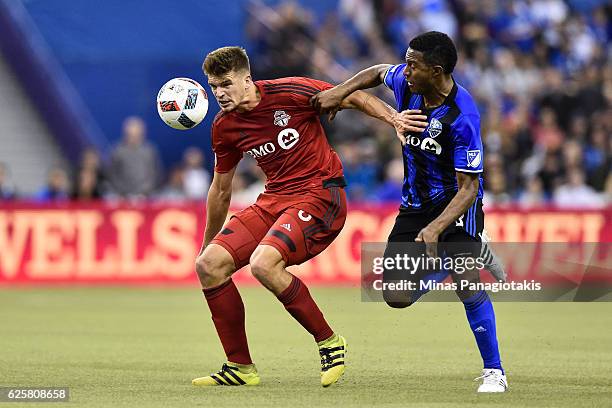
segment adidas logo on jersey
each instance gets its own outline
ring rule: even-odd
[[[475,330],[474,328],[474,332],[480,333],[485,332],[488,330],[482,326],[478,326]]]
[[[291,231],[291,224],[281,224],[281,227],[285,228],[286,230]]]

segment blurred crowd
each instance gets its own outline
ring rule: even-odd
[[[612,6],[603,1],[515,0],[339,0],[337,10],[322,17],[292,1],[286,1],[273,8],[261,2],[252,2],[247,29],[255,77],[260,79],[292,75],[307,75],[337,84],[365,67],[381,63],[401,63],[409,40],[420,32],[436,30],[448,33],[458,46],[460,59],[453,77],[476,97],[482,117],[482,135],[485,145],[485,205],[517,204],[598,207],[612,202],[612,39]],[[334,146],[341,156],[349,183],[348,192],[352,200],[397,201],[403,177],[400,149],[390,128],[355,112],[344,111],[326,128]],[[392,103],[392,94],[382,86],[373,92]]]
[[[123,133],[121,141],[113,150],[108,163],[104,165],[98,151],[89,148],[83,152],[80,162],[72,170],[59,166],[49,170],[46,182],[42,188],[32,196],[20,195],[15,186],[5,165],[0,162],[0,199],[31,199],[42,202],[53,202],[73,200],[78,201],[86,201],[102,199],[111,200],[127,199],[135,201],[145,199],[173,202],[192,200],[202,200],[207,193],[211,180],[210,172],[205,168],[204,154],[199,148],[191,147],[184,152],[182,161],[171,168],[165,177],[158,151],[146,138],[146,126],[142,119],[135,117],[128,117],[123,124]]]
[[[401,63],[408,43],[418,33],[430,30],[446,31],[454,40],[459,50],[459,61],[453,77],[476,98],[482,117],[482,135],[485,145],[485,205],[600,207],[612,202],[612,6],[600,0],[339,0],[335,11],[322,15],[291,1],[282,1],[272,8],[263,1],[251,2],[246,26],[247,46],[255,79],[304,75],[338,84],[363,68],[380,63]],[[47,184],[33,197],[38,200],[88,200],[102,198],[158,199],[168,201],[203,200],[210,184],[212,163],[205,163],[203,152],[193,147],[184,152],[183,160],[164,172],[156,148],[146,140],[146,126],[140,118],[133,117],[125,119],[122,141],[112,152],[109,162],[103,165],[97,152],[88,149],[72,173],[58,167],[49,171]],[[341,156],[349,186],[347,190],[351,201],[399,202],[403,177],[401,150],[391,127],[353,111],[342,111],[331,124],[322,118],[333,146]],[[265,178],[252,159],[245,157],[236,172],[233,199],[234,205],[249,205],[263,189]],[[8,169],[0,163],[0,199],[18,198]],[[391,92],[380,86],[372,92],[394,105]]]

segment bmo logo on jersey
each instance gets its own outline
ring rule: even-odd
[[[247,154],[256,159],[267,155],[276,151],[276,147],[274,143],[270,142],[269,142],[254,148],[246,151]]]
[[[427,137],[422,139],[417,136],[412,135],[407,138],[407,144],[413,147],[418,148],[426,152],[431,154],[440,155],[442,151],[442,147],[437,141],[430,137]]]
[[[287,150],[291,148],[297,144],[299,140],[299,134],[296,129],[291,128],[287,128],[278,133],[278,143],[281,148]]]
[[[300,136],[298,131],[292,128],[287,128],[280,131],[277,136],[277,142],[279,147],[284,150],[288,150],[295,146],[299,141]],[[277,150],[277,146],[272,142],[268,142],[255,148],[246,151],[247,154],[256,159],[267,155],[273,153]]]

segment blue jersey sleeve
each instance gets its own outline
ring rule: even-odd
[[[406,80],[403,74],[406,64],[394,65],[390,66],[387,70],[384,76],[384,83],[387,87],[393,91],[396,100],[397,106],[397,110],[400,111],[405,92],[407,92]]]
[[[460,172],[479,173],[483,171],[483,147],[480,135],[480,116],[471,114],[469,115],[461,115],[451,127],[451,137],[454,143],[454,166],[455,170]]]

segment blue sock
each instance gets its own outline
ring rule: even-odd
[[[501,363],[496,334],[496,329],[495,316],[491,300],[485,291],[481,291],[471,297],[463,301],[465,308],[468,321],[471,329],[474,335],[484,364],[484,368],[497,369],[503,370]]]
[[[430,274],[423,278],[423,281],[435,282],[438,283],[444,281],[449,275],[449,271],[441,271],[435,272]],[[422,289],[418,288],[412,295],[413,303],[417,301],[421,297],[430,291],[427,289]]]

